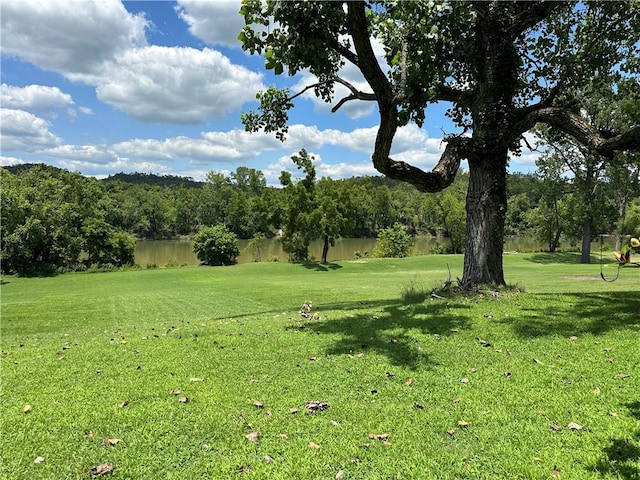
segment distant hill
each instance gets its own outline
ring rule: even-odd
[[[172,175],[158,175],[147,173],[141,173],[137,172],[133,173],[126,173],[120,172],[103,179],[104,182],[110,182],[119,181],[125,183],[135,184],[154,185],[166,187],[177,186],[183,186],[191,188],[199,188],[203,186],[205,182],[199,182],[190,177],[183,177]]]
[[[24,164],[19,164],[1,167],[9,172],[14,175],[20,175],[20,174],[28,171],[33,168],[38,167],[44,168],[44,169],[54,173],[69,172],[64,169],[42,163],[26,163]]]

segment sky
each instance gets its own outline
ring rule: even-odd
[[[310,73],[277,76],[264,68],[264,58],[243,52],[237,36],[243,25],[239,0],[124,1],[116,0],[1,0],[1,92],[0,165],[43,163],[101,178],[120,172],[138,172],[189,177],[203,181],[210,170],[227,174],[242,166],[262,170],[269,184],[275,185],[282,170],[297,172],[290,158],[304,148],[315,157],[316,174],[337,179],[363,175],[378,175],[370,162],[379,119],[373,102],[348,102],[336,113],[309,92],[296,99],[286,141],[281,143],[273,134],[245,132],[239,115],[257,108],[256,93],[271,86],[288,87],[295,93],[314,81]],[[429,106],[423,128],[411,124],[397,131],[391,156],[428,170],[435,165],[444,149],[443,136],[458,131],[445,115],[446,105]],[[510,160],[510,171],[534,172],[537,154],[524,148],[522,156]],[[339,75],[364,89],[366,85],[356,69],[347,65]],[[382,48],[374,43],[382,63]]]

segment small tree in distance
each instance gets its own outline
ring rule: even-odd
[[[386,228],[379,233],[374,251],[374,257],[391,257],[400,258],[407,257],[410,253],[413,242],[412,238],[399,223],[395,223],[392,227]]]
[[[235,264],[240,253],[238,245],[237,236],[223,225],[218,225],[211,227],[202,227],[194,237],[192,245],[193,250],[199,260],[204,264],[214,266],[230,265]]]

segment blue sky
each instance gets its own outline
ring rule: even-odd
[[[2,118],[0,164],[42,162],[100,178],[122,171],[188,176],[202,181],[208,171],[231,172],[241,165],[262,170],[271,184],[276,184],[281,170],[296,171],[289,157],[304,148],[315,156],[318,175],[336,178],[377,174],[370,161],[378,120],[373,103],[350,102],[333,115],[329,107],[308,94],[298,98],[290,117],[290,131],[286,142],[280,143],[273,135],[245,133],[239,114],[256,107],[255,93],[271,85],[288,86],[294,91],[314,81],[310,74],[277,77],[264,69],[263,59],[243,52],[236,38],[244,22],[238,13],[240,0],[198,0],[122,2],[118,0],[3,0],[1,4],[1,94]],[[443,148],[442,135],[457,131],[444,115],[446,105],[436,105],[427,109],[427,120],[422,130],[411,124],[398,132],[391,155],[427,169],[435,165]],[[536,155],[525,148],[522,157],[511,160],[510,171],[534,171]],[[346,67],[340,75],[364,89],[357,70]]]

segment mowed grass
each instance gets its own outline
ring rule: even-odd
[[[329,265],[249,264],[230,267],[146,270],[99,274],[71,274],[49,278],[3,278],[1,340],[2,479],[91,479],[93,467],[110,464],[109,478],[376,479],[541,479],[640,478],[640,268],[625,267],[615,283],[599,280],[600,265],[577,265],[577,255],[506,255],[506,282],[524,287],[525,292],[448,298],[402,294],[430,291],[461,270],[461,256],[436,256],[344,262]],[[298,315],[304,301],[312,301],[311,320]],[[328,408],[311,410],[305,404],[311,401],[327,402]],[[616,274],[610,264],[603,269],[609,278]]]

